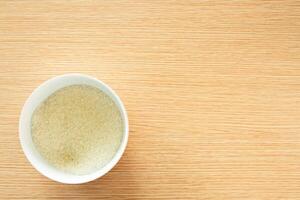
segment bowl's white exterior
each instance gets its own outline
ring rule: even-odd
[[[26,101],[21,112],[19,123],[19,133],[21,145],[24,152],[27,158],[33,166],[35,168],[42,174],[47,177],[55,181],[68,184],[78,184],[88,182],[96,179],[102,176],[112,169],[117,163],[120,159],[125,150],[127,144],[129,132],[128,117],[124,106],[122,102],[116,93],[108,86],[104,83],[95,78],[86,75],[80,74],[67,74],[61,75],[48,80],[35,89]],[[124,129],[123,138],[120,146],[117,152],[111,161],[106,165],[102,168],[90,174],[84,175],[75,175],[66,173],[59,170],[50,165],[43,159],[35,148],[31,136],[31,117],[36,107],[55,91],[61,88],[75,84],[85,84],[93,86],[104,92],[112,98],[118,106],[122,116],[124,125]]]

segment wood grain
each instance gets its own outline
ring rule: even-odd
[[[300,199],[300,26],[300,2],[287,0],[277,1],[143,1],[124,0],[120,1],[60,1],[11,1],[0,1],[0,173],[0,199],[196,199],[217,200],[221,199],[276,200]],[[130,136],[127,150],[119,164],[103,178],[83,185],[64,185],[48,180],[31,167],[21,151],[18,136],[18,119],[23,103],[35,87],[51,77],[70,72],[79,72],[95,76],[112,86],[122,98],[128,111],[130,123]]]

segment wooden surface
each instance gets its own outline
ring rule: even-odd
[[[286,200],[300,199],[300,1],[278,1],[114,1],[10,1],[0,1],[0,173],[0,199],[174,199],[194,199],[217,200],[221,199]],[[127,150],[119,164],[103,178],[83,185],[64,185],[49,180],[38,173],[26,160],[20,146],[18,136],[18,118],[23,104],[35,87],[51,77],[70,72],[79,72],[95,76],[112,86],[122,98],[128,111],[130,123],[130,136]]]

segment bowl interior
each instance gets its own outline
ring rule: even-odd
[[[66,75],[58,76],[47,81],[42,84],[37,88],[33,92],[27,100],[24,105],[21,113],[19,125],[19,131],[21,143],[24,152],[27,158],[34,167],[41,173],[47,177],[58,182],[74,184],[78,183],[82,183],[86,182],[91,181],[103,175],[109,171],[118,161],[121,157],[125,149],[127,143],[128,135],[128,121],[126,112],[123,104],[120,99],[114,91],[102,82],[92,77],[84,75],[78,74],[68,74]],[[67,173],[57,169],[49,164],[39,153],[36,149],[32,140],[31,133],[31,117],[36,107],[46,99],[53,93],[61,88],[77,84],[84,84],[92,86],[98,88],[104,92],[112,98],[120,110],[124,125],[124,130],[123,137],[122,141],[118,150],[111,161],[102,168],[90,174],[84,175],[76,175]]]

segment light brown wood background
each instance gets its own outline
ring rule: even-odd
[[[250,200],[300,200],[300,1],[278,1],[132,1],[91,1],[14,1],[0,1],[0,193],[0,199],[191,199],[219,200],[223,199]],[[130,136],[127,150],[121,161],[110,173],[98,180],[82,185],[64,185],[49,180],[38,173],[26,160],[20,147],[18,135],[18,119],[23,103],[36,86],[49,78],[69,72],[85,73],[99,78],[115,89],[124,102],[128,111],[130,123]]]

